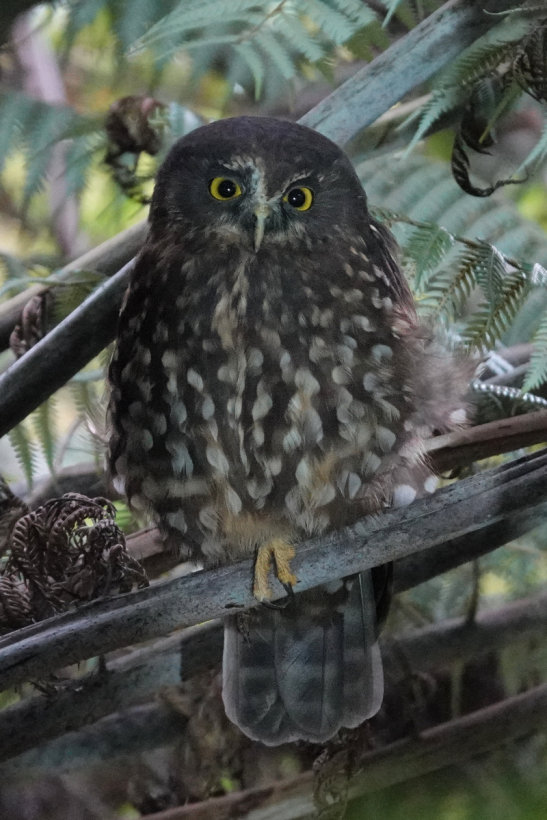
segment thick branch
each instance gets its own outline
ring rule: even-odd
[[[511,519],[516,514],[531,513],[547,500],[547,451],[543,451],[444,488],[430,497],[377,517],[369,517],[346,529],[300,544],[292,566],[299,579],[296,592],[390,561],[408,557],[447,541]],[[94,602],[78,610],[23,629],[0,640],[0,686],[4,688],[34,677],[40,677],[59,667],[124,646],[156,637],[179,628],[256,606],[251,590],[252,563],[250,559],[213,570],[199,572],[108,600]],[[279,597],[285,592],[279,587]]]
[[[30,769],[55,769],[56,773],[82,768],[92,763],[99,763],[115,756],[142,752],[172,743],[180,738],[186,724],[184,716],[174,710],[162,705],[148,704],[127,708],[122,704],[122,711],[108,716],[79,732],[72,732],[68,737],[69,743],[63,743],[64,738],[53,741],[9,761],[0,767],[3,776],[20,771],[26,772]],[[19,726],[15,723],[11,725],[10,734],[16,737],[13,730],[16,725],[19,734]]]
[[[172,686],[220,664],[223,640],[221,623],[217,621],[186,630],[183,635],[173,636],[109,662],[106,675],[92,673],[67,685],[61,692],[32,698],[0,712],[0,760],[9,759],[42,743],[96,721],[109,714],[150,698],[163,688]],[[480,613],[472,623],[461,619],[447,620],[410,633],[396,639],[385,638],[381,641],[386,679],[392,685],[407,676],[409,671],[432,672],[458,661],[463,662],[484,652],[494,652],[516,641],[520,642],[545,636],[547,621],[547,593],[511,603],[499,610]],[[12,763],[23,769],[32,766],[44,767],[63,765],[64,771],[82,764],[81,753],[74,758],[66,749],[80,748],[72,736],[29,754]],[[97,762],[96,753],[97,748],[94,744],[88,747],[85,763]],[[134,747],[120,749],[118,740],[110,754],[135,751]],[[105,740],[98,747],[102,757],[107,752]],[[109,734],[111,724],[103,724]],[[16,736],[10,729],[17,725]]]

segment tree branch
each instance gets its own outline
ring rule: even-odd
[[[108,277],[112,276],[131,260],[139,250],[145,238],[147,229],[147,221],[143,221],[126,229],[116,236],[107,240],[66,265],[54,274],[56,279],[61,283],[70,279],[75,272],[86,271],[93,271]],[[47,291],[52,286],[33,285],[0,305],[0,351],[8,346],[10,333],[19,320],[24,306],[33,296],[40,295]],[[86,331],[92,334],[93,328],[91,315]],[[50,338],[51,332],[46,338]]]
[[[426,443],[425,450],[436,472],[440,472],[500,454],[547,441],[547,411],[535,411],[527,414],[503,419],[464,429],[429,439]]]
[[[114,748],[109,749],[107,739],[100,734],[98,726],[93,736],[102,739],[87,746],[84,759],[80,750],[81,743],[75,735],[22,755],[25,751],[98,720],[107,715],[153,697],[163,688],[177,685],[190,678],[220,665],[223,644],[222,623],[215,621],[188,630],[110,661],[105,674],[91,673],[68,684],[55,693],[34,697],[0,711],[0,761],[22,756],[9,765],[18,768],[62,766],[64,771],[96,762],[105,756],[136,750],[135,745],[120,749],[121,740],[117,733]],[[398,638],[384,637],[381,642],[386,681],[391,685],[406,678],[410,672],[433,672],[456,662],[464,662],[485,652],[494,652],[513,643],[544,637],[547,623],[547,592],[534,597],[507,604],[502,609],[480,613],[474,621],[454,619],[431,625]],[[134,743],[133,730],[129,729],[128,743]],[[111,723],[103,723],[107,734],[111,733]],[[16,735],[10,730],[17,725]]]
[[[416,738],[407,738],[361,756],[359,763],[360,772],[350,779],[348,797],[352,799],[467,760],[538,731],[547,721],[547,684],[454,720],[437,726],[422,733]],[[218,798],[174,808],[147,816],[147,820],[208,820],[212,817],[221,820],[243,816],[253,820],[268,820],[273,816],[282,820],[315,815],[316,808],[313,798],[315,781],[313,773],[309,771],[294,779],[276,782],[268,786],[234,793]]]
[[[100,287],[74,311],[0,376],[0,438],[7,433],[71,378],[105,347],[112,341],[122,298],[127,286],[129,273],[133,265],[133,260]]]
[[[391,510],[380,516],[370,516],[350,527],[300,544],[292,566],[299,579],[297,592],[390,561],[409,557],[452,539],[475,533],[497,524],[504,525],[515,515],[533,514],[547,499],[547,451],[542,451],[446,487],[406,508]],[[41,677],[62,666],[124,646],[156,637],[176,629],[256,606],[251,590],[252,560],[248,560],[171,580],[147,589],[91,603],[79,609],[26,628],[0,639],[0,687],[5,688],[35,677]],[[482,544],[482,549],[487,552],[490,546]],[[279,585],[278,598],[284,593]]]
[[[9,773],[13,774],[31,769],[55,769],[56,773],[72,771],[119,755],[145,751],[163,746],[180,739],[187,721],[181,713],[164,705],[151,703],[128,708],[122,704],[121,711],[101,719],[96,724],[88,726],[82,732],[72,732],[66,736],[68,743],[64,743],[65,738],[60,738],[9,760],[0,766],[0,771],[4,777]],[[12,724],[10,731],[11,737],[19,735],[19,724]],[[17,726],[17,735],[13,731],[13,726]]]

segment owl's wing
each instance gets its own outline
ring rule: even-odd
[[[231,616],[225,620],[223,697],[227,716],[250,737],[270,746],[302,739],[312,742],[324,742],[342,727],[355,727],[378,711],[383,697],[383,674],[376,629],[376,605],[370,571],[343,582],[344,594],[323,589],[314,593],[316,604],[299,604],[300,596],[283,609],[260,608],[244,616]]]

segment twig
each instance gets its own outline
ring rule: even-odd
[[[378,517],[369,517],[350,527],[300,544],[292,567],[299,578],[298,592],[385,562],[411,556],[452,539],[510,520],[514,516],[532,512],[547,500],[547,450],[517,460],[501,467],[461,481],[407,507],[389,511]],[[33,677],[41,677],[62,666],[124,646],[157,637],[170,631],[258,605],[251,592],[252,560],[247,560],[213,570],[201,571],[142,590],[84,606],[79,610],[24,629],[0,639],[0,687],[8,687]],[[279,597],[285,593],[279,586]]]

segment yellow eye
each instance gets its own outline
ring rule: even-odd
[[[209,184],[209,190],[211,194],[215,199],[223,201],[233,199],[240,196],[242,192],[240,185],[235,181],[229,178],[223,177],[215,177]]]
[[[295,187],[291,189],[284,195],[283,200],[299,211],[306,211],[310,209],[313,203],[314,195],[312,189],[302,186],[300,187]]]

